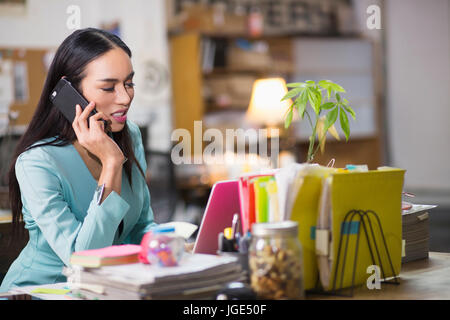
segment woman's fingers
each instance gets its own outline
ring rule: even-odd
[[[72,123],[72,126],[76,133],[78,133],[79,130],[78,119],[82,111],[80,106],[77,104],[75,107],[75,115],[74,119]]]
[[[83,111],[81,115],[80,114],[80,118],[88,120],[87,119],[88,117],[95,107],[95,102],[91,101],[86,107]]]
[[[95,128],[95,129],[99,128],[100,129],[104,132],[105,126],[104,121],[101,120],[107,120],[106,116],[101,112],[99,112],[89,118],[89,122],[90,128]]]
[[[81,130],[87,130],[88,128],[88,117],[95,107],[95,103],[94,102],[90,102],[77,118],[78,123]]]
[[[104,113],[100,112],[97,112],[96,114],[89,118],[90,119],[94,120],[95,121],[101,120],[102,119],[107,120],[106,115],[105,117]]]
[[[90,117],[89,116],[94,108],[96,103],[91,102],[84,110],[78,105],[76,105],[75,118],[72,124],[79,143],[87,150],[100,159],[101,162],[104,163],[113,159],[121,159],[125,158],[121,150],[115,141],[105,134],[105,122],[110,121],[106,115],[101,112],[97,112]]]
[[[89,135],[90,135],[89,131],[89,127],[95,132],[100,131],[104,131],[104,125],[98,120],[105,116],[101,113],[97,113],[91,117],[89,117],[95,107],[95,102],[90,102],[84,110],[77,104],[75,108],[75,117],[72,126],[79,141],[87,141]],[[89,126],[88,125],[89,120]]]

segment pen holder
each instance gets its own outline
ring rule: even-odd
[[[238,261],[241,266],[241,267],[245,274],[245,283],[249,283],[250,278],[249,271],[249,267],[248,252],[228,252],[220,251],[221,250],[217,251],[217,254],[221,256],[231,256],[237,258]]]

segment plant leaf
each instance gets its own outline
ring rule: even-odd
[[[314,91],[316,95],[317,105],[318,110],[320,113],[320,107],[322,103],[322,94],[320,90],[321,89],[316,88]]]
[[[338,84],[336,83],[330,82],[330,84],[329,84],[332,89],[336,92],[341,92],[345,93],[346,92],[344,88]]]
[[[352,116],[353,120],[357,119],[356,118],[356,115],[353,109],[349,106],[345,104],[343,104],[344,109]]]
[[[281,101],[285,100],[290,99],[296,96],[302,91],[305,89],[302,87],[296,87],[298,88],[294,88],[289,91],[288,92],[281,100]]]
[[[347,142],[350,134],[350,132],[349,121],[347,115],[341,107],[340,118],[340,124],[343,131],[345,135],[346,139]]]
[[[308,99],[307,90],[304,90],[296,100],[295,102],[297,109],[299,115],[302,120],[305,112]]]
[[[298,82],[296,83],[289,83],[285,85],[289,88],[300,87],[300,86],[303,87],[307,85],[303,82]]]
[[[329,129],[328,128],[328,132],[337,140],[340,141],[340,137],[338,133],[334,124],[332,125],[331,125]]]
[[[320,80],[318,83],[319,87],[320,86],[327,91],[327,99],[329,100],[330,98],[332,89],[330,85],[331,82],[328,80]]]
[[[292,121],[293,117],[293,108],[292,105],[285,119],[285,128],[287,129],[290,125]]]
[[[340,97],[339,93],[335,92],[337,93],[335,93],[336,99],[339,103],[341,101],[341,97]]]
[[[319,114],[320,108],[320,104],[318,103],[317,96],[313,89],[308,89],[308,99],[310,103],[311,107],[312,107],[316,114]]]
[[[325,121],[325,116],[321,116],[317,121],[316,129],[319,142],[320,146],[321,153],[323,153],[325,148],[326,136]]]
[[[330,109],[336,106],[337,105],[333,102],[329,102],[322,104],[320,108],[326,110]]]
[[[325,127],[325,131],[327,131],[336,121],[338,116],[339,110],[338,108],[335,108],[328,112],[327,116],[326,114]]]

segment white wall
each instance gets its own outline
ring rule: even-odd
[[[388,124],[391,160],[393,165],[407,169],[405,185],[406,190],[415,191],[420,196],[430,195],[429,199],[444,204],[450,204],[450,60],[450,29],[449,22],[450,0],[385,0],[385,23],[386,39]]]
[[[170,82],[156,92],[147,89],[145,80],[146,66],[149,61],[155,62],[168,71],[169,66],[168,43],[167,44],[164,0],[28,0],[25,12],[22,14],[6,15],[2,13],[0,17],[0,46],[35,48],[56,48],[73,30],[68,29],[67,22],[69,15],[66,9],[71,5],[76,5],[80,7],[81,28],[90,27],[100,27],[101,22],[119,21],[121,26],[121,37],[130,48],[133,54],[132,60],[135,71],[136,94],[128,117],[142,126],[151,123],[151,147],[160,150],[169,150],[171,128],[170,107]]]

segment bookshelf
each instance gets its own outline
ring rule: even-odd
[[[357,114],[356,123],[352,119],[350,140],[346,143],[344,138],[337,142],[333,137],[328,138],[324,154],[317,153],[316,161],[325,166],[332,158],[336,158],[336,166],[344,166],[349,163],[358,164],[368,164],[369,168],[374,169],[381,164],[383,146],[381,136],[379,122],[381,110],[376,95],[377,82],[374,76],[374,47],[371,41],[356,35],[336,36],[295,34],[273,35],[251,38],[246,35],[196,32],[169,33],[169,39],[171,54],[174,128],[183,128],[194,134],[194,121],[202,120],[204,129],[210,127],[236,129],[245,127],[244,115],[249,103],[253,81],[259,78],[277,76],[283,77],[287,82],[326,79],[342,84],[347,91],[346,97],[351,103]],[[308,122],[295,122],[293,132],[296,142],[296,155],[299,162],[305,161],[308,144],[306,139],[311,131],[308,127]],[[250,52],[242,50],[247,47],[257,52]]]

